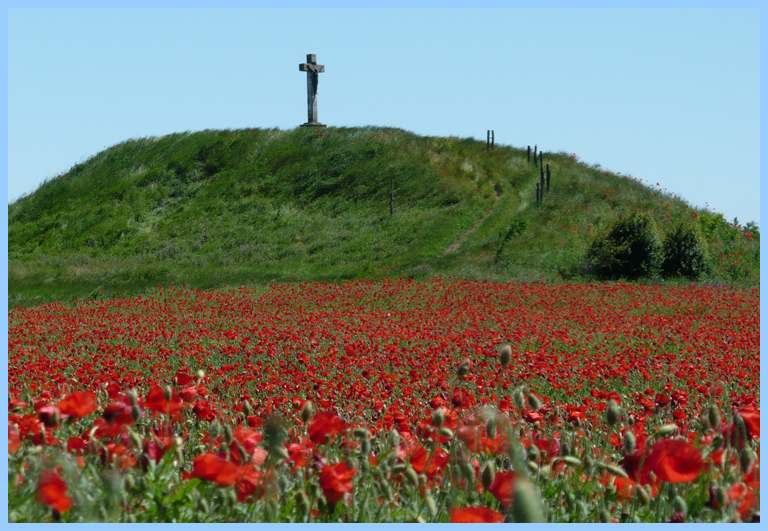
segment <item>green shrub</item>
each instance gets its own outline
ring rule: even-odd
[[[708,265],[703,241],[692,226],[680,223],[672,232],[667,235],[663,245],[663,251],[662,272],[665,277],[684,277],[692,279],[697,279],[708,272]]]
[[[618,221],[607,234],[597,237],[591,245],[587,253],[587,269],[589,273],[603,279],[634,279],[655,276],[659,268],[661,257],[661,248],[654,224],[651,218],[644,214],[634,214]]]

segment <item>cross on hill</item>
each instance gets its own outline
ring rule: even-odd
[[[303,127],[311,126],[318,127],[323,127],[325,126],[317,121],[317,98],[318,74],[324,72],[325,66],[317,64],[315,54],[307,54],[306,58],[306,63],[299,64],[299,71],[307,71],[307,91],[308,119],[307,123],[302,124]]]

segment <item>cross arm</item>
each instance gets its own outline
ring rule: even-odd
[[[299,70],[302,71],[310,71],[318,73],[321,73],[325,71],[325,66],[323,65],[319,65],[303,63],[299,65]]]

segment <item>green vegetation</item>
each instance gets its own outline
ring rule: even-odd
[[[77,297],[131,293],[162,284],[184,284],[197,287],[262,284],[274,280],[337,279],[365,277],[451,275],[475,278],[550,280],[578,278],[589,243],[622,216],[639,211],[648,214],[662,230],[686,221],[698,224],[714,266],[706,280],[754,284],[758,283],[759,235],[728,223],[718,214],[694,210],[683,201],[648,188],[634,180],[579,163],[565,153],[545,155],[552,168],[552,190],[538,209],[534,204],[537,168],[526,160],[526,151],[502,146],[487,152],[484,142],[455,138],[422,137],[397,129],[369,128],[298,129],[287,131],[273,130],[201,131],[127,141],[102,152],[9,206],[9,286],[11,306]],[[395,215],[388,215],[391,190]]]
[[[682,277],[694,279],[698,279],[708,271],[708,265],[704,245],[695,228],[689,225],[681,224],[666,236],[663,247],[663,260],[661,267],[663,274],[668,277]]]
[[[607,234],[599,236],[595,239],[590,247],[586,258],[587,268],[590,273],[602,279],[634,279],[654,277],[658,274],[661,260],[661,245],[658,238],[658,232],[651,218],[644,214],[636,213],[628,217],[619,220],[610,230]]]

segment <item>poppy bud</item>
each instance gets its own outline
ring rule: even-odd
[[[430,514],[433,518],[437,515],[438,511],[437,505],[433,496],[428,493],[425,497],[425,502],[427,507]]]
[[[486,432],[489,439],[495,439],[497,432],[497,426],[495,416],[488,419],[486,426]]]
[[[532,461],[537,462],[539,459],[540,455],[540,451],[536,445],[532,444],[527,450],[528,459]]]
[[[135,388],[133,388],[129,390],[127,394],[130,401],[131,406],[134,407],[138,407],[138,394]]]
[[[517,388],[513,393],[512,398],[515,405],[518,409],[523,409],[525,404],[524,401],[524,395],[522,389]]]
[[[529,407],[534,411],[538,411],[541,407],[541,403],[539,399],[534,394],[530,393],[528,393],[527,398]]]
[[[304,490],[298,490],[295,495],[295,500],[297,506],[303,514],[306,514],[309,508],[310,504],[309,498]]]
[[[599,513],[599,519],[601,523],[607,523],[611,522],[612,517],[610,512],[606,509],[602,509]]]
[[[366,437],[362,440],[361,445],[361,453],[365,455],[368,455],[371,451],[371,443],[370,439]]]
[[[679,430],[678,426],[674,424],[665,424],[658,428],[654,434],[654,436],[659,437],[664,437],[676,434]]]
[[[282,459],[285,460],[289,459],[290,455],[287,450],[284,446],[278,446],[273,449],[274,453],[277,457]]]
[[[143,447],[143,441],[141,435],[136,432],[131,430],[129,436],[134,445],[134,447],[138,449],[142,449]]]
[[[131,490],[135,487],[136,483],[134,476],[131,474],[127,474],[125,477],[125,482],[127,490]]]
[[[678,495],[679,496],[675,496],[672,502],[673,511],[676,513],[680,513],[684,518],[687,513],[687,505],[684,499]]]
[[[278,478],[278,484],[279,492],[281,493],[285,493],[289,486],[288,480],[285,474],[280,474]]]
[[[756,460],[755,453],[751,449],[747,448],[743,448],[739,454],[739,460],[743,474],[747,474]]]
[[[721,415],[718,408],[714,404],[709,407],[707,412],[707,416],[709,423],[710,427],[715,430],[719,429],[722,423]]]
[[[389,438],[391,443],[394,448],[398,448],[400,443],[400,438],[399,434],[396,430],[392,429],[389,433]]]
[[[166,401],[170,401],[172,397],[172,391],[171,387],[168,385],[164,387],[164,398]]]
[[[607,403],[606,414],[606,418],[607,422],[611,427],[617,424],[619,420],[621,415],[621,411],[617,403],[612,399]]]
[[[408,480],[415,486],[418,486],[418,476],[415,470],[410,466],[406,466],[405,471],[405,475]]]
[[[516,484],[512,510],[513,515],[516,522],[545,522],[540,500],[529,480],[519,479]]]
[[[308,422],[314,415],[315,412],[313,403],[311,401],[307,400],[304,404],[301,411],[301,418],[304,423]]]
[[[224,439],[227,444],[231,443],[233,439],[233,435],[231,427],[228,424],[224,426]]]
[[[132,419],[136,422],[140,419],[141,415],[141,411],[138,405],[132,405],[131,408],[131,413]]]
[[[445,418],[444,412],[443,408],[436,408],[432,413],[432,421],[433,425],[439,428],[443,426]]]
[[[200,369],[199,368],[196,372],[197,379],[200,380],[204,379],[206,374],[204,370]]]
[[[578,458],[574,456],[568,455],[567,455],[557,458],[568,464],[574,466],[580,466],[582,465],[582,461]]]
[[[483,485],[486,490],[490,487],[494,480],[496,475],[496,468],[494,460],[487,460],[484,464],[481,470],[481,481]]]
[[[571,444],[568,438],[564,437],[560,440],[560,452],[559,452],[561,456],[565,456],[571,454],[572,452]]]
[[[502,346],[502,347],[499,353],[499,359],[502,366],[506,366],[510,363],[511,359],[512,350],[510,344],[506,344]]]
[[[528,468],[532,474],[537,474],[539,470],[539,468],[538,464],[532,461],[527,461],[526,464]]]
[[[719,434],[712,439],[711,447],[715,450],[719,449],[723,444],[724,442],[723,437]]]
[[[459,366],[458,369],[458,374],[461,378],[462,377],[468,374],[470,370],[470,360],[466,357]]]
[[[636,494],[641,504],[646,505],[650,502],[650,494],[646,488],[642,485],[636,485],[635,488]]]
[[[626,471],[622,468],[616,465],[604,463],[600,463],[600,467],[606,471],[616,476],[619,476],[623,478],[628,478]]]
[[[465,479],[469,485],[474,485],[475,481],[475,473],[474,469],[471,464],[467,461],[460,461],[460,467],[463,475]]]
[[[57,426],[60,422],[61,417],[59,409],[55,406],[51,405],[47,405],[38,409],[38,419],[47,427],[53,427]]]
[[[636,437],[632,431],[625,431],[623,439],[623,445],[624,453],[628,455],[634,453],[636,449]]]
[[[725,491],[721,486],[717,485],[712,485],[709,489],[709,497],[708,506],[715,510],[719,510],[724,506],[725,502]]]
[[[243,402],[243,414],[244,414],[246,418],[252,415],[252,410],[251,405],[249,400],[245,399]]]
[[[734,442],[735,445],[739,445],[744,442],[748,440],[747,434],[747,430],[746,425],[742,416],[737,413],[734,417],[734,425],[736,429],[735,432],[737,438]]]
[[[369,434],[368,430],[364,428],[360,427],[355,427],[352,432],[355,437],[360,438],[367,438]]]
[[[440,435],[444,436],[450,439],[452,439],[454,435],[453,431],[450,429],[446,427],[442,427],[439,431]]]

